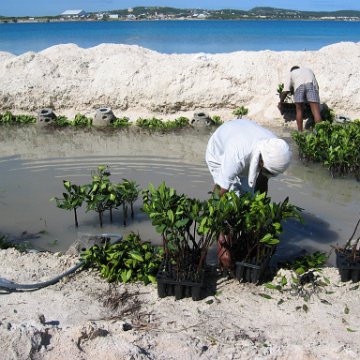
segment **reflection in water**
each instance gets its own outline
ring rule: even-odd
[[[62,180],[66,179],[78,184],[91,182],[91,173],[100,164],[107,164],[110,168],[112,183],[120,182],[125,178],[136,181],[141,188],[146,188],[150,182],[157,186],[163,180],[178,191],[205,200],[213,185],[204,160],[205,149],[210,133],[208,129],[166,134],[151,134],[138,131],[113,131],[109,133],[102,131],[69,129],[52,131],[30,127],[15,129],[1,129],[0,186],[0,231],[15,237],[24,232],[28,234],[44,233],[32,240],[33,246],[52,251],[65,251],[80,233],[98,233],[109,232],[126,234],[131,231],[139,232],[142,239],[159,243],[159,238],[146,216],[141,211],[141,197],[135,204],[135,218],[125,229],[122,225],[122,211],[115,211],[113,225],[105,215],[104,228],[100,230],[96,214],[79,209],[79,230],[73,225],[73,213],[58,209],[50,199],[54,196],[61,196],[63,189]],[[289,196],[290,202],[304,209],[304,225],[292,220],[285,223],[281,242],[276,255],[276,260],[298,255],[305,250],[320,250],[328,252],[331,244],[342,243],[349,238],[360,214],[360,198],[359,183],[352,179],[331,179],[326,170],[318,165],[304,165],[298,162],[296,149],[294,149],[292,164],[285,174],[271,180],[269,194],[276,203]],[[290,142],[289,134],[281,134]]]

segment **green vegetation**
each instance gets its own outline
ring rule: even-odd
[[[0,125],[23,125],[32,124],[36,122],[36,118],[32,116],[28,115],[13,115],[10,111],[6,111],[4,114],[0,114]]]
[[[103,227],[103,215],[105,211],[110,211],[110,221],[113,222],[112,211],[122,206],[123,210],[123,224],[126,225],[129,205],[131,209],[131,218],[134,217],[133,203],[137,200],[139,192],[137,183],[123,178],[123,182],[116,184],[111,183],[110,178],[110,173],[106,165],[99,165],[97,169],[92,175],[92,181],[90,184],[76,185],[67,180],[62,181],[67,192],[64,192],[62,198],[56,197],[52,198],[56,203],[57,207],[67,210],[73,210],[75,218],[75,226],[78,227],[77,209],[85,202],[86,206],[86,211],[94,211],[98,213],[100,227]]]
[[[296,258],[290,262],[286,262],[280,265],[281,268],[295,271],[296,274],[301,275],[311,270],[315,270],[318,271],[325,266],[329,256],[328,254],[319,251],[315,251],[314,253],[304,255]]]
[[[160,265],[162,257],[162,249],[154,246],[147,242],[142,242],[139,235],[131,233],[121,241],[115,244],[105,244],[105,246],[100,246],[96,245],[85,251],[81,254],[81,258],[85,261],[84,267],[93,267],[99,270],[102,277],[111,282],[120,282],[125,283],[139,281],[143,282],[145,285],[149,283],[156,283],[156,274]]]
[[[92,121],[94,121],[90,118],[88,118],[84,115],[77,113],[79,114],[76,114],[74,119],[72,123],[73,126],[76,127],[91,127],[92,125]]]
[[[221,229],[221,233],[225,235],[229,241],[230,251],[234,261],[242,261],[258,265],[274,253],[277,244],[280,242],[279,237],[282,231],[282,222],[289,218],[294,218],[302,221],[300,214],[301,209],[288,203],[288,197],[282,203],[275,203],[264,193],[246,193],[238,197],[234,192],[227,192],[219,199],[219,208],[224,220]]]
[[[253,195],[249,193],[239,197],[233,192],[226,193],[221,197],[215,192],[206,202],[190,198],[183,194],[179,195],[175,189],[168,187],[163,183],[157,189],[150,184],[148,189],[143,191],[143,210],[149,217],[157,232],[162,236],[165,258],[169,265],[168,271],[176,274],[176,279],[187,279],[190,272],[194,273],[197,277],[201,273],[208,250],[212,243],[217,240],[220,233],[232,238],[231,250],[236,260],[244,260],[258,263],[262,261],[264,257],[272,254],[279,241],[278,237],[282,230],[281,221],[291,217],[300,219],[299,208],[289,204],[287,198],[280,204],[271,203],[271,199],[266,197],[265,193]]]
[[[313,253],[298,257],[291,262],[280,264],[281,269],[282,269],[289,270],[286,274],[283,270],[281,270],[275,278],[272,283],[266,283],[265,287],[272,290],[276,290],[282,293],[289,293],[290,295],[302,297],[307,302],[313,294],[321,290],[329,284],[329,280],[325,277],[322,276],[322,268],[326,265],[329,255],[319,251]],[[303,305],[303,310],[307,311],[307,305]]]
[[[27,243],[20,243],[22,244],[14,243],[12,242],[7,239],[7,236],[0,234],[0,249],[6,249],[13,248],[19,251],[24,252],[28,250],[29,246],[29,244]]]
[[[236,108],[232,113],[238,117],[236,118],[243,118],[241,117],[248,114],[248,108],[247,108],[243,106]]]
[[[219,126],[224,123],[221,119],[221,117],[217,115],[215,115],[212,117],[213,125],[215,126]]]
[[[110,122],[109,126],[115,128],[125,128],[131,126],[130,119],[128,117],[125,117],[121,118],[116,118],[110,121]]]
[[[58,197],[53,198],[56,202],[57,207],[63,209],[67,210],[74,211],[75,222],[76,228],[78,225],[77,209],[81,207],[85,199],[86,193],[86,187],[80,186],[73,184],[69,181],[63,179],[63,184],[67,192],[63,192],[63,198],[56,198]]]
[[[360,120],[356,120],[352,122],[341,124],[324,121],[315,125],[314,131],[310,133],[304,132],[293,132],[292,137],[298,146],[300,159],[304,161],[322,162],[328,169],[332,176],[343,176],[349,174],[355,175],[356,179],[360,182]]]
[[[162,236],[165,259],[165,266],[167,271],[174,274],[176,281],[187,280],[197,281],[204,267],[207,253],[209,248],[221,229],[222,218],[211,200],[207,202],[202,202],[196,199],[190,198],[183,194],[177,194],[175,189],[167,187],[163,181],[156,189],[151,183],[148,189],[143,191],[143,206],[142,210],[149,216],[157,232]]]
[[[172,121],[172,120],[163,121],[160,119],[154,117],[151,119],[145,119],[141,118],[137,119],[136,124],[138,126],[141,128],[145,129],[154,130],[169,130],[182,128],[187,127],[190,125],[189,119],[185,117],[180,117]]]
[[[190,127],[190,122],[188,118],[182,116],[173,120],[162,120],[154,117],[150,119],[144,118],[138,118],[135,124],[137,126],[144,129],[165,131],[169,130],[173,130]],[[93,127],[93,119],[85,116],[84,114],[77,113],[72,121],[65,116],[57,116],[54,120],[49,122],[47,126],[63,128],[67,127],[84,128],[89,128]],[[3,114],[0,114],[0,125],[10,125],[33,124],[37,122],[36,117],[28,115],[14,115],[8,111]],[[109,122],[108,127],[113,128],[126,128],[132,125],[128,117],[124,117],[120,118],[115,118]],[[222,122],[219,116],[214,116],[213,121],[214,125],[220,125]]]

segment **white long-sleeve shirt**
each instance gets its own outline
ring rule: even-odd
[[[261,140],[265,140],[273,138],[278,138],[271,131],[260,126],[253,121],[246,119],[236,119],[222,124],[213,134],[209,139],[206,151],[206,161],[215,183],[225,189],[230,189],[234,184],[239,182],[241,177],[247,177],[252,156],[256,147]]]

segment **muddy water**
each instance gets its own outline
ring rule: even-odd
[[[163,180],[179,192],[202,199],[207,197],[213,183],[204,160],[205,147],[210,134],[209,129],[183,131],[167,134],[152,134],[138,130],[112,131],[69,129],[51,131],[47,129],[32,127],[13,129],[0,128],[0,232],[8,234],[11,239],[26,239],[36,248],[54,251],[65,251],[80,234],[120,233],[124,235],[131,231],[138,232],[143,240],[159,243],[159,235],[155,232],[146,216],[140,211],[141,198],[135,204],[135,219],[126,226],[122,227],[122,211],[115,212],[113,225],[105,214],[103,229],[99,227],[97,215],[92,212],[86,213],[83,208],[79,210],[79,229],[74,226],[73,213],[57,208],[54,201],[49,200],[54,196],[61,196],[63,189],[62,180],[66,179],[80,185],[91,182],[91,173],[100,164],[107,164],[110,168],[112,183],[121,182],[123,178],[134,180],[144,189],[150,182],[157,186]],[[285,224],[281,244],[278,249],[275,261],[300,254],[305,251],[330,251],[332,245],[344,242],[349,238],[360,215],[360,184],[353,179],[331,179],[325,169],[317,165],[305,166],[298,161],[297,151],[286,128],[272,130],[288,141],[293,148],[293,161],[285,174],[271,180],[269,195],[277,202],[289,196],[291,203],[303,208],[304,225],[292,220]],[[332,255],[329,264],[333,263]]]

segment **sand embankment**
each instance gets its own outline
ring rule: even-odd
[[[283,82],[291,66],[295,64],[312,68],[316,74],[320,87],[321,100],[338,113],[353,117],[359,117],[360,109],[360,58],[360,43],[346,42],[325,47],[317,51],[305,51],[287,52],[261,51],[256,52],[244,51],[225,54],[194,54],[172,55],[162,54],[136,46],[106,44],[88,49],[80,48],[73,44],[58,45],[37,53],[30,52],[17,56],[7,53],[0,53],[0,111],[9,110],[18,113],[36,112],[40,108],[52,106],[58,114],[74,114],[78,112],[91,115],[97,107],[103,105],[111,106],[118,117],[130,114],[140,114],[144,116],[151,114],[178,114],[182,112],[192,112],[199,108],[208,109],[211,114],[227,115],[231,117],[231,112],[235,107],[243,105],[249,108],[249,116],[258,121],[280,120],[280,115],[276,106],[278,99],[276,90],[279,83]]]

